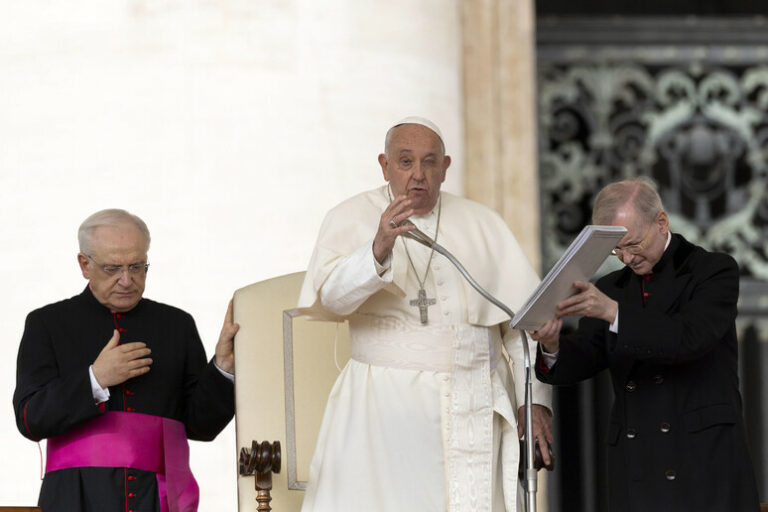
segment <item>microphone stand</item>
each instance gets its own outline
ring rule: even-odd
[[[525,402],[524,406],[525,418],[524,426],[525,464],[525,479],[524,486],[526,491],[525,502],[525,512],[536,512],[537,472],[534,466],[534,447],[532,417],[532,399],[531,360],[527,336],[524,330],[520,329],[521,340],[523,344],[525,379]],[[403,236],[410,238],[445,256],[459,271],[472,286],[476,290],[485,298],[509,315],[511,321],[515,313],[508,307],[490,294],[475,281],[459,261],[447,250],[427,235],[418,229],[410,220],[406,219],[400,224],[414,226],[414,230],[403,233]]]

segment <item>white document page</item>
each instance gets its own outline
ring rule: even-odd
[[[572,286],[575,281],[586,281],[590,279],[628,230],[622,226],[587,225],[574,240],[512,319],[512,326],[518,329],[535,330],[554,317],[557,304],[578,291]]]

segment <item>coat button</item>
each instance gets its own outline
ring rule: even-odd
[[[665,476],[667,480],[672,481],[676,479],[676,472],[673,470],[668,470],[665,472]]]
[[[638,434],[637,430],[634,428],[631,427],[627,429],[626,436],[629,439],[634,439],[637,435]]]
[[[631,380],[629,381],[628,381],[625,387],[626,391],[628,392],[632,392],[636,390],[637,386],[635,382]]]
[[[663,433],[667,433],[669,432],[671,427],[669,423],[663,422],[665,423],[661,423],[660,427],[660,431]]]
[[[663,383],[664,381],[664,380],[663,376],[659,375],[655,375],[653,378],[654,383],[659,385]]]

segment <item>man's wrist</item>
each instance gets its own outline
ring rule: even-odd
[[[232,372],[227,370],[222,367],[226,365],[219,364],[219,361],[214,357],[214,367],[225,377],[232,382],[234,382],[234,368],[231,368]]]
[[[539,342],[542,348],[542,352],[546,355],[550,356],[554,356],[556,357],[559,350],[559,343],[550,345],[542,342]]]
[[[386,255],[383,261],[379,262],[374,255],[374,265],[378,276],[381,277],[390,269],[391,265],[391,252]]]
[[[99,383],[93,371],[93,365],[89,365],[89,378],[91,385],[92,394],[95,404],[99,404],[108,400],[110,396],[109,389],[107,388],[103,388]]]

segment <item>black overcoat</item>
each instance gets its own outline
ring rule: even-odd
[[[192,316],[182,310],[144,298],[128,313],[112,313],[95,299],[87,287],[80,295],[38,309],[28,315],[18,354],[16,388],[13,401],[18,429],[29,439],[38,440],[62,434],[107,410],[135,412],[165,417],[183,422],[189,439],[212,440],[227,424],[234,415],[233,384],[216,369],[212,361],[208,362]],[[129,468],[74,468],[46,473],[40,492],[39,504],[45,512],[68,511],[160,511],[155,473]],[[102,408],[94,404],[88,369],[112,336],[115,328],[120,329],[120,343],[143,341],[151,350],[152,366],[147,374],[109,388],[110,398]]]
[[[738,265],[729,255],[709,252],[686,241],[682,236],[676,234],[647,282],[626,267],[599,279],[596,287],[619,303],[618,335],[611,332],[606,321],[583,317],[574,333],[561,336],[557,362],[547,371],[539,351],[536,372],[539,379],[551,384],[571,384],[591,377],[606,368],[610,371],[615,396],[608,433],[608,488],[610,511],[730,512],[759,510],[756,483],[746,443],[737,370],[737,340],[735,324],[739,285]]]

